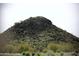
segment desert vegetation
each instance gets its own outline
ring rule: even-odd
[[[73,55],[78,55],[79,45],[79,38],[75,36],[70,33],[68,33],[68,32],[61,29],[57,27],[53,24],[52,23],[50,20],[44,17],[40,16],[36,17],[31,17],[25,20],[18,23],[14,23],[16,24],[1,34],[0,33],[0,38],[1,42],[0,40],[1,43],[4,42],[5,44],[0,44],[0,46],[3,46],[1,47],[0,48],[0,53],[18,53],[25,56],[58,56],[62,55],[60,56],[66,55],[66,53],[71,53]]]

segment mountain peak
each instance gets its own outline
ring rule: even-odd
[[[23,33],[27,34],[25,33],[33,34],[37,33],[51,27],[52,26],[52,22],[48,19],[44,17],[40,16],[36,16],[38,17],[31,17],[25,20],[20,23],[15,23],[14,27],[14,31],[18,34],[23,34],[21,33],[25,34]]]

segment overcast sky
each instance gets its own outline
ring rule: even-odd
[[[59,4],[54,3],[56,4],[48,3],[44,3],[46,4],[39,2],[41,3],[29,3],[23,4],[17,3],[19,4],[10,4],[12,3],[7,4],[9,3],[3,4],[1,2],[0,7],[0,32],[3,32],[13,25],[14,25],[15,22],[19,22],[26,19],[30,17],[39,16],[43,16],[51,20],[53,24],[54,24],[60,28],[64,29],[62,30],[66,30],[66,31],[71,33],[79,37],[79,4],[65,4],[57,3]]]

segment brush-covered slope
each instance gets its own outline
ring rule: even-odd
[[[79,41],[79,38],[61,29],[57,27],[53,24],[52,23],[49,19],[46,18],[41,16],[36,16],[38,17],[31,17],[23,21],[16,23],[14,23],[16,24],[1,34],[0,35],[0,42],[5,42],[1,44],[3,45],[7,45],[5,44],[8,43],[11,41],[18,40],[18,42],[21,41],[28,42],[29,46],[30,44],[32,48],[36,49],[41,51],[48,46],[48,44],[55,42],[57,43],[61,42],[70,43],[78,45]]]

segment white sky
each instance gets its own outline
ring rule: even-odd
[[[20,4],[21,3],[15,4],[0,4],[0,14],[1,12],[0,19],[0,32],[2,32],[9,28],[10,27],[16,22],[18,22],[26,19],[30,17],[30,16],[34,17],[32,16],[43,16],[51,20],[53,23],[54,24],[60,28],[61,28],[79,37],[79,32],[78,29],[79,31],[78,25],[79,21],[78,18],[79,20],[78,12],[79,14],[78,9],[79,11],[78,6],[79,4],[66,4],[56,3],[58,4],[54,3],[44,3],[46,4],[39,2],[41,3],[28,3],[22,4],[24,3]]]

